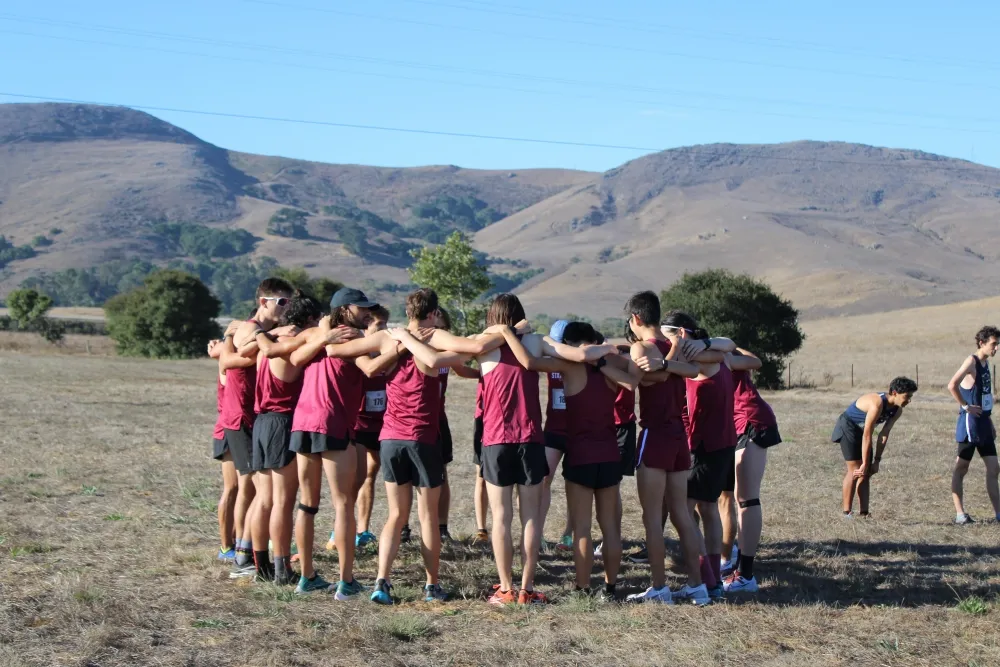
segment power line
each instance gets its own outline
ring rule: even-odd
[[[564,39],[555,39],[550,36],[534,35],[443,24],[426,21],[388,16],[381,16],[330,8],[290,4],[273,0],[240,0],[245,3],[277,7],[286,9],[324,13],[381,21],[458,31],[472,32],[514,39],[526,39],[544,42],[548,44],[559,43],[595,48],[709,61],[730,65],[738,64],[759,67],[765,67],[813,73],[821,73],[858,78],[868,78],[913,83],[1000,90],[1000,87],[984,86],[979,82],[967,82],[948,80],[932,80],[866,72],[852,72],[822,68],[808,67],[786,63],[769,63],[747,60],[629,46]]]
[[[346,69],[296,63],[290,64],[251,58],[202,53],[144,45],[122,44],[105,41],[0,29],[0,33],[122,48],[277,67],[329,72],[386,79],[421,82],[460,87],[519,92],[530,94],[606,101],[607,97],[570,93],[468,82],[461,82]],[[667,103],[668,107],[697,111],[704,111],[830,122],[849,123],[864,122],[870,125],[978,134],[999,134],[1000,129],[991,128],[945,127],[868,119],[862,120],[840,117],[830,117],[748,109],[736,109],[687,104],[671,100]],[[927,115],[899,111],[899,115],[921,118],[938,118],[948,120],[993,123],[995,118],[962,118],[931,114]],[[109,31],[168,39],[175,37],[167,34],[108,28]],[[639,100],[617,97],[614,101],[646,106],[659,105],[664,101]],[[832,105],[836,108],[890,115],[897,112],[886,110]],[[635,86],[637,90],[666,95],[668,90]],[[246,43],[217,42],[224,45],[233,45],[239,48],[254,48]],[[749,100],[767,104],[781,104],[786,102],[751,98]],[[578,83],[588,85],[584,82],[535,77],[552,82]],[[739,98],[708,94],[703,96],[739,101]],[[212,40],[191,37],[191,40],[212,44]],[[378,60],[358,56],[361,61]],[[408,65],[400,61],[386,61],[395,64]],[[185,41],[186,37],[176,36],[176,40]],[[800,106],[825,106],[804,103]],[[286,50],[275,46],[274,50]]]
[[[697,146],[666,149],[636,146],[507,136],[373,125],[258,115],[160,106],[114,103],[33,95],[0,91],[0,97],[127,108],[146,111],[155,111],[240,119],[379,131],[488,140],[621,150],[646,153],[663,152],[680,155],[689,155],[709,157],[731,157],[731,153]],[[936,170],[969,172],[975,170],[1000,174],[1000,170],[954,158],[944,158],[937,156],[925,158],[915,156],[907,160],[889,162],[879,166],[888,167],[910,168],[913,163],[937,163]],[[745,157],[757,159],[794,162],[847,165],[871,167],[871,162],[807,157],[768,155],[762,154],[768,147],[762,147],[758,153],[746,153]],[[939,164],[942,159],[955,162],[963,162],[964,166],[945,166]]]

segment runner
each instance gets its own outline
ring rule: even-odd
[[[842,488],[843,512],[845,518],[854,518],[852,510],[855,492],[858,496],[860,517],[869,517],[870,477],[878,472],[882,454],[886,446],[889,434],[917,390],[916,383],[905,377],[897,377],[890,383],[888,393],[870,393],[859,398],[838,418],[831,440],[839,443],[846,465]],[[875,426],[884,424],[873,452],[872,442]]]
[[[254,334],[254,342],[258,348],[255,393],[255,419],[253,430],[254,483],[257,490],[257,505],[251,529],[255,553],[264,555],[263,560],[256,558],[258,579],[272,580],[281,585],[295,582],[290,565],[292,528],[295,494],[298,487],[298,479],[295,453],[289,449],[293,413],[302,387],[302,369],[291,364],[287,357],[305,341],[292,334],[317,325],[321,315],[321,304],[309,296],[295,294],[282,318],[282,324],[294,327],[294,331],[276,339],[258,327]],[[269,542],[273,545],[273,564],[266,558]]]
[[[377,305],[357,289],[343,288],[334,294],[330,301],[331,315],[322,319],[319,326],[298,334],[306,341],[291,354],[290,362],[303,369],[303,389],[293,418],[290,450],[297,454],[300,495],[295,531],[301,567],[301,573],[296,592],[302,594],[318,591],[333,592],[337,600],[347,600],[364,590],[353,576],[355,529],[355,501],[357,492],[358,446],[352,445],[353,429],[363,400],[362,375],[376,373],[392,361],[383,356],[373,360],[366,356],[356,358],[340,354],[349,343],[333,344],[359,334],[369,324],[369,309]],[[336,585],[328,583],[315,570],[313,563],[315,516],[319,510],[321,480],[324,472],[330,487],[335,514],[335,535],[341,579]],[[345,328],[350,335],[338,336]]]
[[[217,509],[220,543],[217,559],[224,562],[235,562],[236,535],[243,535],[243,515],[237,525],[234,518],[239,476],[225,442],[225,433],[222,424],[222,416],[225,386],[225,373],[220,364],[217,376],[217,411],[218,415],[213,432],[213,458],[222,464],[223,487]],[[218,360],[225,348],[222,340],[209,341],[208,352],[210,358]],[[240,323],[237,319],[229,324],[224,336],[234,335]]]
[[[621,527],[619,486],[622,476],[622,467],[615,424],[615,405],[619,388],[633,390],[643,373],[629,359],[618,354],[610,354],[591,364],[571,362],[549,357],[535,358],[527,350],[509,328],[505,340],[518,361],[526,368],[561,374],[566,406],[566,462],[563,468],[568,510],[572,527],[574,561],[576,574],[576,590],[591,595],[590,579],[594,558],[590,535],[595,503],[598,523],[604,536],[605,586],[601,598],[612,602],[616,597],[617,577],[621,561]],[[576,347],[582,344],[601,345],[605,340],[589,323],[571,322],[564,328],[562,339],[565,344]]]
[[[261,282],[256,291],[256,310],[251,319],[240,324],[232,336],[226,336],[219,362],[226,375],[221,419],[226,447],[239,474],[237,497],[235,508],[235,521],[238,526],[242,518],[243,531],[237,537],[235,564],[230,576],[234,578],[253,576],[257,570],[253,560],[252,521],[256,506],[256,490],[253,482],[252,429],[254,420],[256,347],[253,341],[254,333],[258,328],[269,330],[276,326],[286,309],[294,290],[286,281],[276,278],[268,278]],[[264,561],[268,560],[265,550]]]
[[[473,461],[476,471],[474,490],[474,507],[477,531],[471,545],[478,546],[484,546],[490,543],[490,536],[486,528],[487,514],[489,507],[489,503],[485,479],[483,478],[481,463],[483,431],[483,411],[482,394],[483,386],[481,372],[477,371],[477,384],[475,401],[473,439]]]
[[[688,573],[687,583],[678,593],[678,597],[691,600],[697,604],[707,604],[709,600],[699,566],[699,535],[687,506],[687,484],[690,456],[684,421],[686,406],[684,378],[697,376],[698,368],[681,360],[682,345],[670,345],[659,326],[660,306],[658,297],[651,290],[632,295],[625,307],[631,332],[636,340],[630,347],[631,357],[644,372],[639,390],[639,425],[641,429],[638,445],[636,477],[646,536],[646,545],[651,573],[651,585],[645,592],[627,596],[627,601],[672,604],[673,596],[665,580],[664,505],[679,537]]]
[[[548,602],[547,597],[533,589],[542,535],[542,513],[543,480],[549,473],[542,438],[537,369],[526,369],[520,364],[509,346],[478,357],[483,377],[483,431],[482,468],[493,518],[491,538],[500,581],[489,600],[490,604],[540,604]],[[555,356],[580,362],[596,360],[613,352],[614,348],[608,345],[579,348],[551,343],[538,334],[523,335],[522,342],[532,357]],[[525,322],[525,312],[514,294],[501,294],[491,303],[487,315],[487,333],[501,332],[507,342],[514,334],[510,328]],[[518,503],[523,534],[521,548],[523,567],[520,593],[515,595],[513,588],[513,544],[511,529],[514,487],[518,491]]]
[[[996,431],[991,418],[993,403],[993,391],[989,360],[995,356],[1000,338],[1000,331],[996,327],[985,326],[976,335],[977,352],[965,360],[948,385],[951,395],[958,401],[960,408],[956,429],[956,438],[958,449],[952,476],[952,493],[956,514],[955,523],[961,525],[974,523],[972,517],[965,511],[963,499],[963,482],[974,454],[978,451],[986,467],[986,486],[996,519],[1000,522],[1000,491],[998,487],[999,470],[996,445]]]
[[[545,478],[542,505],[542,532],[544,540],[544,527],[551,503],[551,487],[559,464],[565,452],[567,435],[566,416],[566,406],[563,382],[560,372],[546,372],[548,394],[543,435],[545,443],[545,452],[549,473]],[[573,551],[574,547],[568,507],[567,510],[564,530],[556,548],[562,551]],[[558,320],[550,326],[548,338],[555,343],[562,343],[565,329],[568,324],[567,320]]]
[[[702,577],[711,598],[719,599],[724,591],[721,569],[722,535],[723,531],[718,502],[730,470],[734,467],[737,438],[734,421],[734,387],[732,371],[748,369],[752,364],[744,358],[723,354],[718,361],[697,363],[699,371],[698,377],[685,379],[688,416],[688,438],[694,464],[688,482],[688,505],[694,521],[696,512],[702,524],[700,564]],[[704,344],[706,350],[719,348],[721,344],[712,349],[713,341],[689,314],[673,310],[664,317],[662,328],[671,344],[676,345],[686,340]],[[730,342],[727,351],[736,348]]]
[[[369,531],[375,492],[375,484],[381,465],[379,438],[386,406],[386,372],[382,371],[370,377],[366,376],[362,379],[364,399],[355,424],[355,442],[363,446],[364,450],[358,449],[359,454],[365,452],[366,469],[358,496],[357,507],[357,535],[355,541],[356,547],[364,547],[377,541],[376,535]],[[386,329],[390,315],[388,310],[380,306],[370,308],[371,321],[365,334],[369,336]],[[334,533],[327,545],[328,550],[335,549]]]
[[[749,373],[760,368],[760,360],[750,352],[739,348],[731,354],[747,359],[747,368],[733,372],[734,392],[734,423],[738,438],[735,466],[729,469],[725,489],[719,503],[724,515],[723,555],[733,550],[738,527],[738,548],[724,583],[725,593],[756,592],[758,587],[754,572],[754,561],[762,530],[762,512],[759,498],[761,482],[765,471],[768,448],[781,443],[776,418],[771,408],[761,397]],[[738,521],[733,505],[738,501]]]

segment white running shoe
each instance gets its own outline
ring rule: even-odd
[[[672,593],[672,598],[679,602],[690,602],[698,606],[703,606],[709,604],[711,600],[705,583],[695,587],[686,585],[682,588]]]
[[[647,603],[664,604],[668,605],[673,604],[672,594],[668,586],[657,589],[650,586],[645,592],[630,595],[626,597],[626,602],[631,603]]]
[[[723,585],[725,593],[755,593],[759,590],[757,581],[755,577],[751,577],[749,580],[744,578],[734,571],[733,575],[726,579]]]
[[[601,559],[603,555],[602,551],[603,549],[603,541],[597,545],[594,550],[594,558]]]

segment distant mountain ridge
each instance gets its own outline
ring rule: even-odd
[[[0,109],[0,233],[17,246],[45,236],[34,257],[12,261],[0,269],[0,294],[39,272],[92,266],[127,257],[163,263],[191,244],[166,243],[155,235],[164,223],[194,223],[216,229],[244,229],[258,238],[250,257],[272,256],[286,266],[304,266],[312,273],[356,282],[403,283],[409,248],[438,241],[455,228],[475,234],[476,247],[494,257],[520,261],[497,269],[545,269],[517,289],[529,310],[554,314],[573,312],[598,318],[617,315],[626,296],[637,289],[661,289],[685,271],[721,266],[764,277],[809,316],[865,312],[950,302],[994,294],[1000,188],[1000,170],[918,151],[811,141],[772,145],[717,144],[674,149],[641,157],[602,174],[554,169],[488,171],[446,166],[394,168],[328,164],[234,152],[218,147],[149,114],[125,108],[70,104],[1,104]]]

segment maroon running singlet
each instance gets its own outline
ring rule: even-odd
[[[303,383],[301,376],[293,382],[285,382],[274,375],[269,368],[270,359],[264,357],[257,366],[255,397],[255,412],[259,415],[265,413],[292,413],[295,409]]]
[[[508,346],[504,345],[500,349],[500,359],[497,366],[483,376],[483,414],[484,426],[483,443],[484,447],[501,444],[541,443],[541,412],[537,372],[529,371],[522,367]]]
[[[743,434],[751,424],[760,429],[773,428],[777,426],[776,418],[772,409],[766,401],[761,397],[757,388],[751,379],[749,371],[733,371],[732,375],[734,384],[734,423],[737,434]]]
[[[679,376],[671,375],[665,382],[639,387],[639,425],[642,430],[639,438],[637,464],[670,472],[677,472],[689,470],[691,463],[687,435],[684,422],[686,410],[686,389],[684,379]],[[670,342],[652,339],[646,342],[653,343],[665,359],[671,348]]]
[[[733,418],[734,410],[734,401],[732,372],[725,363],[721,363],[718,372],[711,377],[702,380],[686,379],[689,420],[689,443],[692,451],[703,448],[705,452],[715,452],[736,446],[736,431]]]
[[[362,401],[362,382],[363,374],[351,360],[329,358],[322,350],[319,355],[306,365],[302,373],[302,386],[299,400],[294,413],[291,431],[323,434],[334,438],[346,440],[352,436],[353,430]]]
[[[437,445],[441,408],[441,385],[438,375],[431,376],[424,373],[418,368],[411,354],[405,352],[400,358],[395,368],[389,373],[386,387],[387,397],[387,407],[384,417],[380,440],[392,440],[409,441],[432,445]]]
[[[604,374],[594,367],[587,365],[587,382],[585,388],[578,394],[566,396],[567,430],[566,465],[575,466],[600,463],[617,463],[620,457],[618,447],[614,405],[617,393],[608,386]]]

